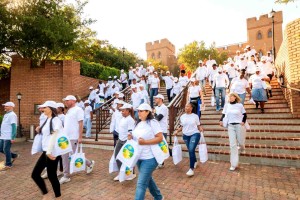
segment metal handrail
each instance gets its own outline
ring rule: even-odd
[[[281,88],[284,88],[292,90],[299,92],[300,92],[300,89],[295,88],[283,85],[280,85]]]

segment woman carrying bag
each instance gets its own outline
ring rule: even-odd
[[[152,176],[153,171],[155,170],[158,164],[151,149],[151,145],[159,144],[163,140],[163,136],[162,131],[159,124],[157,120],[155,120],[153,115],[151,105],[144,103],[139,106],[137,110],[138,110],[138,116],[139,118],[134,129],[131,134],[128,134],[128,140],[134,139],[139,144],[141,149],[141,153],[138,162],[137,160],[137,165],[139,172],[137,183],[135,196],[135,200],[144,200],[147,188],[149,188],[150,193],[151,193],[155,200],[159,200],[164,199]]]
[[[199,118],[196,114],[192,113],[193,108],[193,104],[192,103],[188,103],[185,107],[185,114],[183,114],[180,118],[180,123],[181,127],[176,130],[175,129],[174,135],[176,136],[181,130],[183,134],[183,139],[186,145],[189,152],[190,164],[190,168],[188,172],[185,174],[188,176],[193,176],[194,174],[194,170],[197,166],[197,162],[195,150],[200,140],[200,132],[203,132],[203,128],[200,126],[200,122]]]
[[[231,103],[226,104],[223,111],[223,114],[220,120],[220,126],[224,126],[223,122],[226,115],[226,122],[228,126],[228,131],[230,146],[230,162],[231,164],[230,171],[234,171],[238,165],[239,161],[238,146],[239,143],[240,147],[241,153],[245,153],[245,129],[244,124],[246,123],[247,115],[243,105],[240,103],[241,101],[240,97],[235,93],[231,93],[229,96],[229,102]]]
[[[44,113],[47,117],[46,121],[42,125],[39,130],[40,134],[42,134],[42,146],[43,152],[36,164],[33,170],[32,174],[32,178],[43,193],[43,199],[52,199],[51,195],[49,195],[44,181],[41,176],[42,172],[46,166],[48,177],[51,183],[56,198],[59,198],[61,196],[60,185],[59,181],[57,177],[57,168],[60,156],[54,157],[52,154],[54,147],[55,140],[57,136],[58,130],[62,128],[62,124],[61,120],[57,116],[56,107],[56,103],[53,101],[46,101],[42,106]]]
[[[187,95],[189,99],[188,98],[188,102],[191,102],[193,105],[193,110],[192,112],[199,116],[199,120],[201,116],[201,112],[200,108],[201,104],[204,105],[204,101],[202,93],[201,88],[200,86],[195,84],[196,81],[195,78],[191,78],[191,85],[188,89],[188,95]]]

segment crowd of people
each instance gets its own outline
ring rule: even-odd
[[[204,96],[207,96],[206,84],[210,85],[213,91],[211,104],[216,106],[216,111],[223,110],[219,125],[228,128],[228,132],[230,144],[230,170],[234,171],[238,166],[239,158],[239,149],[243,154],[245,150],[245,135],[247,120],[247,116],[244,104],[247,92],[251,95],[249,100],[261,108],[261,112],[264,113],[264,104],[272,95],[270,84],[275,71],[270,55],[259,57],[256,51],[247,46],[243,55],[238,50],[234,60],[230,58],[221,65],[210,59],[204,62],[200,60],[199,65],[195,72],[195,76],[189,79],[183,69],[178,77],[174,77],[168,70],[164,75],[156,71],[151,64],[146,68],[138,65],[134,68],[130,67],[128,75],[122,69],[120,77],[109,77],[107,81],[101,80],[95,90],[91,85],[88,99],[84,102],[77,96],[69,95],[63,99],[63,103],[48,101],[38,107],[41,112],[40,119],[36,132],[42,135],[42,153],[35,166],[32,173],[32,178],[42,192],[46,200],[49,196],[44,179],[49,178],[56,198],[61,197],[60,185],[70,181],[70,162],[69,157],[72,153],[54,157],[52,153],[54,149],[54,139],[60,128],[69,136],[73,152],[82,141],[83,135],[83,128],[85,128],[85,137],[90,138],[94,110],[99,108],[106,101],[114,97],[110,110],[112,117],[109,129],[114,141],[114,155],[119,171],[122,166],[122,162],[116,158],[121,149],[127,141],[132,140],[138,143],[142,150],[136,164],[139,172],[136,189],[135,200],[143,200],[148,187],[155,200],[161,200],[163,197],[152,176],[155,169],[165,166],[157,161],[151,146],[162,142],[167,139],[168,133],[169,112],[165,103],[170,101],[190,82],[185,109],[185,113],[180,118],[180,127],[172,134],[177,135],[181,132],[189,153],[190,165],[186,176],[193,176],[198,163],[196,157],[195,150],[200,140],[201,134],[204,130],[201,124],[201,111],[205,109]],[[6,112],[1,126],[0,151],[6,155],[5,168],[9,169],[18,155],[11,152],[10,148],[15,139],[17,118],[13,110],[14,106],[13,102],[7,102],[4,106]],[[86,159],[86,173],[92,173],[96,161]],[[126,102],[122,91],[130,85],[131,93],[130,100]],[[167,99],[160,93],[160,81],[165,81]],[[136,178],[135,168],[133,173],[125,179],[129,181]],[[120,174],[113,179],[117,182],[120,178]],[[225,102],[227,91],[229,94]],[[57,176],[62,176],[59,181]]]

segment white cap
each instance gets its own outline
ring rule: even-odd
[[[123,98],[124,96],[124,94],[123,93],[119,93],[119,98]]]
[[[260,67],[256,67],[256,71],[261,71],[261,68]]]
[[[177,82],[178,80],[177,76],[176,78],[175,76],[174,81]]]
[[[121,69],[121,72],[124,72],[124,69]]]
[[[201,60],[199,60],[198,63],[200,64],[201,63],[202,65],[203,61]]]
[[[137,88],[136,85],[131,85],[131,87],[132,89]]]
[[[155,70],[154,74],[158,74]]]
[[[247,44],[246,49],[250,48],[250,45],[248,45]]]
[[[237,50],[236,53],[240,52],[241,51]]]
[[[266,61],[267,60],[266,56],[262,56],[261,59],[261,61]]]
[[[195,78],[191,78],[190,80],[191,82],[195,82],[197,80]]]
[[[63,99],[63,101],[72,100],[76,101],[76,100],[75,96],[71,95],[69,95]]]
[[[164,96],[161,94],[157,94],[159,95],[154,96],[154,98],[159,98],[163,100],[164,100]]]
[[[224,71],[223,70],[222,67],[218,67],[217,71],[220,72]]]
[[[171,73],[169,72],[171,71],[166,71],[167,74]]]
[[[109,76],[108,79],[111,79],[113,77]]]
[[[100,90],[98,88],[94,90],[97,92]]]
[[[6,102],[5,104],[1,104],[4,106],[15,107],[15,104],[12,102]]]
[[[149,62],[150,65],[153,63]]]
[[[114,94],[118,94],[119,96],[120,92],[121,91],[117,91],[115,92],[114,93]]]
[[[116,77],[118,76],[114,76],[114,79],[118,78]]]
[[[230,65],[234,65],[235,63],[231,60],[229,63]]]
[[[139,84],[138,87],[144,87],[144,85],[143,84]]]
[[[92,90],[93,88],[93,86],[90,86],[89,89]]]
[[[136,71],[136,69],[133,69],[133,71]]]
[[[271,54],[270,50],[269,52],[268,50],[267,54]]]
[[[232,58],[230,56],[227,60],[228,62],[232,61]]]
[[[59,108],[59,107],[64,108],[65,107],[63,103],[56,103],[56,107]]]
[[[121,100],[117,99],[116,104],[122,104],[123,105],[127,103]]]
[[[132,107],[132,105],[127,103],[126,103],[119,109],[131,109]]]
[[[89,104],[90,102],[91,101],[87,100],[83,103],[86,104],[86,103]]]
[[[151,106],[149,104],[145,103],[142,104],[141,103],[137,109],[138,110],[146,110],[152,112]]]
[[[246,48],[244,48],[244,51],[248,51],[248,49]]]
[[[57,105],[55,101],[47,101],[43,104],[39,106],[42,108],[48,107],[57,108]]]

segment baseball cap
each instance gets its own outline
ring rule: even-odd
[[[124,104],[123,105],[120,109],[131,109],[132,107],[133,106],[127,103],[126,103]]]
[[[124,94],[123,93],[119,93],[119,98],[123,98],[124,96]]]
[[[222,67],[218,67],[217,71],[220,72],[224,71],[223,70]]]
[[[114,76],[114,79],[118,78],[116,77],[118,76]]]
[[[159,95],[154,96],[154,98],[159,98],[163,100],[164,100],[164,96],[161,94],[157,94]]]
[[[137,88],[136,85],[131,85],[131,87],[132,89]]]
[[[45,103],[39,106],[42,108],[48,107],[57,108],[57,105],[55,101],[48,101],[44,102]]]
[[[200,64],[201,63],[202,65],[203,61],[201,60],[199,60],[198,63]]]
[[[171,71],[166,71],[167,74],[171,73],[169,72]]]
[[[86,104],[86,103],[89,104],[90,102],[91,101],[87,100],[83,103]]]
[[[247,45],[246,47],[247,49],[250,48],[250,45]]]
[[[90,90],[93,89],[93,86],[90,86],[89,88]]]
[[[124,72],[124,69],[122,69],[121,72]]]
[[[256,67],[256,71],[261,71],[261,68],[260,67]]]
[[[266,61],[268,59],[264,56],[262,56],[261,59],[261,61]]]
[[[108,79],[111,79],[113,77],[109,76]]]
[[[141,103],[137,109],[138,110],[146,110],[152,112],[151,106],[149,104],[145,103],[142,104]]]
[[[191,82],[195,82],[197,80],[195,78],[191,78],[190,80]]]
[[[56,103],[56,107],[59,108],[59,107],[64,108],[65,107],[63,103]]]
[[[4,106],[15,107],[15,104],[12,102],[6,102],[5,104],[1,104]]]
[[[63,99],[63,101],[72,100],[76,101],[76,100],[75,96],[71,95],[69,95]]]

